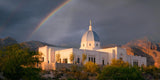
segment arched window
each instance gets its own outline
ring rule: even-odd
[[[89,46],[91,46],[91,43],[89,43]]]

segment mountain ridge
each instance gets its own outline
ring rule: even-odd
[[[132,55],[139,56],[147,57],[147,65],[153,65],[157,67],[160,67],[160,43],[158,43],[151,41],[147,39],[139,39],[137,40],[133,40],[124,45],[120,46],[123,48],[126,48],[127,52],[128,55]]]
[[[125,48],[127,52],[128,55],[133,55],[138,56],[147,57],[147,65],[155,65],[156,67],[160,67],[160,43],[158,42],[150,41],[150,40],[146,38],[141,38],[143,39],[139,39],[130,41],[127,43],[123,45],[119,45],[113,44],[107,45],[101,48],[106,48],[118,46],[119,47]],[[0,48],[4,46],[10,46],[8,45],[18,44],[23,45],[23,46],[32,50],[33,50],[37,51],[39,46],[40,47],[41,47],[46,45],[54,47],[63,47],[65,46],[60,46],[54,45],[39,41],[27,41],[19,43],[14,39],[10,37],[5,37],[7,38],[0,39]]]

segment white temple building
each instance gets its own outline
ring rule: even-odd
[[[42,57],[43,61],[41,64],[42,69],[44,70],[51,69],[55,69],[55,63],[59,63],[74,64],[72,63],[81,64],[82,62],[82,54],[85,54],[86,56],[86,61],[85,59],[84,63],[90,61],[91,61],[99,65],[109,65],[111,63],[112,59],[120,59],[124,61],[130,63],[128,64],[140,66],[144,65],[147,66],[146,57],[136,56],[131,55],[127,55],[126,49],[118,47],[104,48],[103,50],[100,45],[100,41],[99,37],[96,32],[92,30],[92,27],[91,22],[90,20],[89,30],[85,32],[83,36],[82,37],[81,41],[81,45],[79,49],[75,48],[65,48],[55,47],[47,46],[39,47],[39,52],[42,53]],[[74,59],[72,62],[70,58],[72,56],[70,55],[74,55]],[[58,60],[58,59],[55,58],[59,58],[59,60],[60,61],[55,61]],[[58,56],[60,57],[57,57]]]

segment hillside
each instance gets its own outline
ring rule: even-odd
[[[45,46],[46,45],[55,47],[54,46],[56,45],[53,45],[46,43],[38,41],[28,41],[20,43],[18,43],[15,39],[10,37],[5,37],[7,38],[0,39],[0,48],[4,46],[9,46],[14,44],[18,44],[23,45],[23,46],[32,50],[37,50],[39,46],[40,47]]]
[[[134,55],[147,57],[147,65],[154,65],[158,67],[159,65],[160,67],[160,60],[159,62],[160,58],[160,43],[156,43],[148,40],[149,39],[142,39],[138,40],[135,40],[131,41],[121,47],[126,48],[128,56],[129,55]]]
[[[5,46],[12,45],[13,44],[17,44],[17,41],[14,39],[10,37],[5,37],[7,38],[0,39],[0,47]]]
[[[128,56],[129,55],[134,55],[147,57],[147,65],[154,65],[158,67],[159,65],[160,67],[160,43],[155,43],[157,42],[150,41],[147,39],[138,39],[140,40],[135,40],[131,41],[126,44],[121,46],[122,48],[126,48]],[[28,41],[20,43],[19,43],[14,39],[10,37],[7,37],[3,39],[0,39],[0,48],[4,46],[7,46],[15,44],[19,44],[31,49],[32,50],[37,50],[39,46],[40,47],[44,46],[46,45],[55,47],[55,45],[53,45],[46,43],[38,41]],[[102,48],[106,48],[115,46],[119,46],[120,45],[112,44],[110,45],[108,45]]]
[[[19,44],[22,45],[26,47],[31,49],[32,50],[37,50],[39,46],[40,47],[45,46],[46,45],[55,47],[55,45],[53,45],[46,43],[38,41],[26,41],[28,42],[23,42]]]

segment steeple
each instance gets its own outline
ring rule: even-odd
[[[92,31],[91,19],[90,22],[89,30]]]

